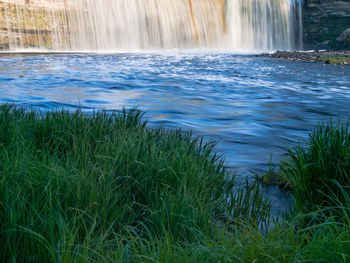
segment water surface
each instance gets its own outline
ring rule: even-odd
[[[145,111],[151,125],[163,125],[164,127],[192,129],[195,135],[204,135],[206,139],[218,141],[217,151],[223,154],[229,166],[236,168],[244,172],[261,172],[267,169],[272,158],[273,163],[277,163],[286,155],[286,149],[306,138],[308,133],[318,121],[340,118],[344,120],[350,118],[350,67],[329,65],[318,63],[283,61],[256,57],[252,55],[240,55],[220,53],[175,53],[108,54],[58,54],[14,55],[4,54],[0,56],[0,101],[35,106],[47,110],[61,107],[74,108],[80,107],[87,111],[101,108],[111,110],[120,109],[137,105]]]

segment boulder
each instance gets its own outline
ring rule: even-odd
[[[337,41],[342,42],[350,46],[350,28],[347,28],[337,39]]]

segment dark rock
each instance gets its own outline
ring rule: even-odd
[[[285,51],[277,51],[274,53],[258,55],[256,56],[262,57],[266,57],[274,59],[278,59],[296,61],[319,62],[323,62],[324,64],[345,65],[350,65],[350,51],[321,51],[307,52]]]
[[[304,49],[335,50],[345,50],[349,47],[343,42],[337,41],[337,39],[346,28],[349,28],[350,24],[350,0],[306,0],[303,10],[303,29]]]
[[[5,44],[0,44],[0,51],[4,50],[8,50],[9,48],[9,44],[7,43],[3,43]]]
[[[337,41],[346,43],[346,44],[350,46],[350,28],[347,28],[337,39]]]

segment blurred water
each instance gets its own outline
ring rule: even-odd
[[[113,110],[137,105],[145,111],[151,125],[163,125],[164,127],[192,129],[195,135],[204,135],[206,139],[218,141],[216,150],[224,156],[229,166],[244,172],[261,172],[267,170],[271,159],[276,165],[286,154],[286,149],[301,141],[319,121],[340,118],[344,120],[350,118],[350,67],[344,67],[317,63],[282,61],[256,57],[252,55],[239,55],[223,53],[168,53],[114,54],[72,54],[0,55],[0,101],[35,106],[46,110],[61,107],[75,108],[80,107],[87,111],[101,108]]]
[[[303,0],[148,0],[44,0],[1,0],[0,7],[0,48],[13,51],[20,49],[35,48],[54,50],[92,51],[109,50],[125,50],[129,51],[180,48],[219,48],[229,50],[249,50],[302,49],[302,8]]]

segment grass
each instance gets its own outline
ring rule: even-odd
[[[298,146],[290,151],[290,160],[282,164],[281,168],[282,172],[289,182],[295,197],[295,205],[298,209],[311,210],[319,206],[332,207],[338,205],[339,202],[343,204],[349,198],[343,194],[350,194],[350,142],[349,123],[343,124],[330,122],[326,124],[321,124],[310,134],[309,139],[306,143],[306,146]],[[336,197],[339,201],[332,198],[327,198],[331,196]]]
[[[333,200],[332,206],[312,206],[316,209],[301,210],[295,209],[288,216],[271,219],[269,203],[263,197],[259,181],[239,189],[235,184],[235,174],[225,168],[224,161],[213,152],[214,143],[204,143],[202,139],[178,130],[148,129],[141,112],[135,109],[118,113],[98,112],[88,115],[81,112],[54,111],[45,113],[4,104],[0,108],[0,262],[345,262],[350,261],[349,197],[346,186],[339,183],[336,187],[323,193]],[[342,212],[335,217],[329,212],[335,209]],[[299,224],[307,218],[307,224]],[[342,220],[338,220],[341,213]]]
[[[343,56],[345,57],[339,56],[323,56],[319,59],[322,61],[329,64],[350,64],[350,57]]]

